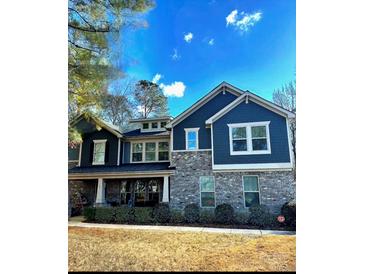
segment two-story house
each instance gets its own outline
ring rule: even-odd
[[[175,118],[166,117],[130,120],[138,125],[138,129],[123,133],[116,127],[96,118],[86,119],[82,115],[72,123],[82,132],[83,141],[78,150],[71,153],[74,167],[69,169],[69,181],[70,191],[81,191],[91,204],[101,205],[110,204],[130,204],[136,206],[149,206],[164,202],[169,204],[172,208],[183,209],[187,204],[195,203],[204,208],[213,208],[220,203],[229,203],[237,210],[244,210],[255,204],[266,204],[273,212],[277,212],[284,203],[295,197],[295,184],[293,176],[293,158],[289,133],[289,120],[294,114],[248,91],[241,90],[227,83],[223,82],[186,110]]]

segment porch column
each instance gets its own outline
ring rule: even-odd
[[[101,205],[105,204],[105,180],[104,182],[103,178],[98,178],[97,194],[96,199],[96,205]]]
[[[163,189],[163,193],[162,202],[167,203],[169,202],[169,176],[164,176]]]

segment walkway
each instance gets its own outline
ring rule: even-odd
[[[164,231],[173,232],[197,232],[220,233],[236,234],[249,235],[284,235],[295,236],[295,231],[289,231],[267,230],[240,229],[215,228],[203,227],[172,226],[168,226],[146,225],[135,225],[113,224],[105,224],[89,223],[85,223],[77,221],[69,221],[68,226],[78,227],[93,228],[100,228],[119,229],[152,230]]]

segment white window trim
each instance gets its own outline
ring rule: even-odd
[[[261,196],[260,185],[259,176],[257,175],[243,175],[242,178],[243,197],[243,200],[244,208],[249,208],[251,207],[246,207],[245,195],[244,182],[244,177],[257,177],[258,191],[246,191],[249,192],[254,192],[259,194],[259,205],[261,205]]]
[[[105,163],[105,159],[106,145],[107,139],[100,139],[98,140],[93,140],[94,145],[93,154],[93,160],[92,165],[104,165]],[[97,163],[95,161],[95,157],[94,159],[95,153],[95,145],[99,143],[104,143],[104,158],[103,162]]]
[[[201,128],[184,128],[185,134],[185,147],[187,151],[191,151],[195,151],[199,150],[199,129]],[[191,132],[196,132],[196,149],[191,149],[189,150],[188,147],[188,133]]]
[[[155,121],[153,122],[142,122],[140,128],[141,132],[150,132],[161,131],[165,131],[166,129],[165,127],[161,127],[161,121]],[[143,129],[143,124],[144,124],[146,123],[148,124],[148,128],[147,129]],[[152,128],[152,123],[157,123],[157,128]],[[168,123],[169,122],[165,121],[167,126]]]
[[[240,123],[230,124],[226,124],[229,128],[229,135],[230,151],[230,155],[248,155],[267,154],[271,154],[270,135],[269,127],[270,121],[265,121],[261,122]],[[252,144],[251,127],[255,127],[253,126],[265,126],[266,128],[267,150],[262,150],[256,151],[252,150]],[[238,127],[246,127],[246,129],[247,151],[233,151],[233,143],[232,128],[236,128]]]
[[[160,140],[156,141],[150,140],[152,141],[145,140],[147,141],[136,141],[130,142],[130,163],[145,163],[164,162],[169,162],[171,157],[170,152],[171,150],[169,140]],[[158,158],[159,149],[158,148],[158,143],[161,142],[165,142],[169,143],[169,148],[168,152],[169,158],[168,160],[163,160],[159,161]],[[145,158],[146,147],[146,143],[155,143],[156,148],[155,155],[155,161],[146,161]],[[133,144],[137,144],[135,143],[142,143],[142,161],[133,161]]]
[[[216,206],[216,199],[215,182],[215,176],[213,175],[202,175],[204,176],[199,176],[199,184],[200,200],[200,207],[203,208],[215,208]],[[214,187],[214,207],[212,206],[202,206],[202,202],[201,195],[202,191],[201,188],[201,177],[213,177]],[[203,191],[206,192],[208,191]]]

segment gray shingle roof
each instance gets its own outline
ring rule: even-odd
[[[119,166],[99,166],[79,167],[75,167],[71,169],[69,169],[68,173],[105,173],[112,172],[110,173],[121,172],[139,172],[144,171],[142,172],[155,171],[167,171],[176,169],[174,167],[170,168],[170,163],[168,162],[164,162],[162,163],[149,163],[127,164],[123,164]]]
[[[145,132],[141,132],[141,130],[139,129],[138,129],[122,133],[124,137],[135,137],[150,136],[154,136],[158,137],[163,136],[169,136],[170,134],[170,132],[168,131],[157,131]]]

